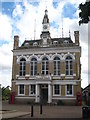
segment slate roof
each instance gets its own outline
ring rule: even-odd
[[[53,45],[55,41],[56,42],[59,44],[64,44],[66,40],[67,43],[68,41],[68,44],[72,43],[73,45],[73,42],[70,37],[67,37],[63,38],[51,38],[51,41]],[[25,40],[21,46],[21,47],[26,46],[33,46],[34,43],[38,44],[36,45],[41,45],[41,40],[43,39],[39,39],[35,40]]]

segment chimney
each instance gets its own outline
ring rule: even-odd
[[[19,37],[20,36],[16,35],[14,37],[14,47],[12,48],[17,49],[15,48],[19,47]]]
[[[79,31],[74,31],[75,40],[75,44],[78,45],[79,45]]]

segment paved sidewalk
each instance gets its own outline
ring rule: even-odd
[[[33,114],[33,118],[82,118],[82,107],[80,106],[42,106],[42,114],[40,114],[40,106],[38,105],[34,105],[33,110],[34,110]],[[14,105],[10,104],[6,103],[8,102],[3,102],[2,107],[3,111],[6,110],[10,110],[5,112],[2,114],[3,119],[4,118],[15,118],[13,117],[22,118],[31,118],[31,113],[30,115],[31,111],[31,105],[25,104],[19,104],[21,105],[17,104],[12,104]],[[13,112],[8,112],[11,111]]]

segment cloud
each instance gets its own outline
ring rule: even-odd
[[[19,17],[23,14],[23,10],[21,6],[22,5],[16,5],[16,7],[13,11],[13,16],[14,18],[19,16]]]
[[[12,22],[11,19],[6,15],[2,15],[0,12],[0,40],[4,40],[9,41],[11,40],[12,30],[12,24],[11,26]]]

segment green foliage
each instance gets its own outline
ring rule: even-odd
[[[80,25],[84,23],[88,23],[90,20],[89,21],[90,13],[90,0],[89,2],[85,2],[85,4],[80,3],[82,4],[79,5],[79,9],[82,11],[79,13],[79,17],[82,19],[79,21],[79,25]]]
[[[8,87],[4,88],[3,86],[2,91],[2,100],[8,100],[9,98],[10,93],[10,89]]]

